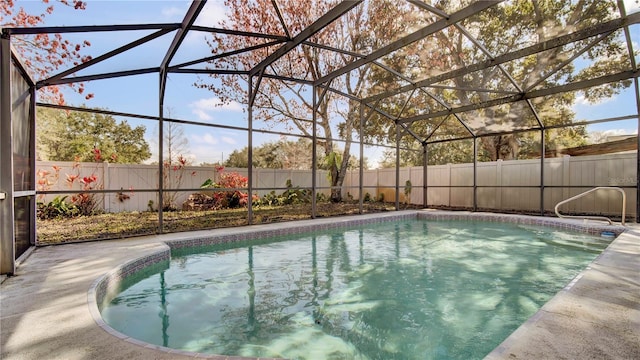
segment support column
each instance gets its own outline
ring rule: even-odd
[[[37,206],[35,193],[36,185],[36,95],[37,91],[35,86],[31,86],[30,93],[30,110],[29,116],[31,137],[30,138],[30,158],[29,160],[31,172],[30,185],[31,183],[30,190],[34,191],[34,196],[30,196],[30,214],[29,218],[30,224],[29,226],[30,230],[30,245],[36,245],[36,217],[37,213],[36,206]]]
[[[543,127],[541,130],[541,138],[540,151],[541,155],[540,172],[540,215],[544,217],[545,211],[545,205],[544,200],[545,186],[544,179],[545,155],[546,151],[545,130]]]
[[[638,143],[638,146],[636,154],[637,159],[636,162],[636,214],[635,221],[640,224],[640,134],[637,139]],[[640,84],[638,78],[634,78],[636,98],[637,114],[638,112],[637,130],[640,131]]]
[[[318,102],[316,90],[317,91],[315,84],[312,88],[312,165],[312,197],[311,202],[312,200],[311,218],[316,219],[317,205],[317,139],[317,100]]]
[[[363,138],[364,130],[363,131],[364,125],[364,107],[361,101],[360,103],[359,114],[360,118],[359,135],[359,143],[360,141],[359,148],[360,152],[359,171],[359,213],[362,214],[364,213],[363,201],[364,193],[363,186],[364,168],[363,170],[364,162],[364,142]]]
[[[477,161],[478,153],[477,144],[478,138],[474,136],[473,143],[473,212],[477,211],[477,165],[478,159]]]
[[[248,143],[247,148],[248,157],[247,161],[248,173],[247,172],[248,187],[247,192],[248,190],[248,223],[249,225],[253,224],[253,210],[252,206],[253,180],[253,140],[253,110],[253,101],[255,97],[252,81],[253,77],[249,75],[248,84],[248,110]]]
[[[400,167],[400,150],[401,128],[400,124],[396,121],[396,149],[395,184],[395,210],[398,211],[400,207],[399,204],[399,193],[400,195],[399,189],[400,175],[399,171]]]
[[[9,35],[3,33],[0,38],[0,274],[5,274],[12,275],[15,271],[15,241],[13,175],[13,155],[12,132],[11,65],[11,61],[10,40]]]
[[[158,212],[158,233],[163,233],[163,212],[164,190],[164,165],[163,161],[164,123],[164,88],[166,84],[166,74],[164,69],[161,69],[160,74],[159,112],[158,129],[159,127],[158,136]]]
[[[423,206],[424,208],[428,207],[428,152],[428,146],[425,142],[423,145]]]

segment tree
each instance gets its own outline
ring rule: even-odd
[[[286,155],[280,146],[283,142],[267,142],[253,149],[253,159],[252,163],[254,168],[265,168],[280,169],[285,168],[283,160]],[[248,168],[248,147],[245,147],[240,150],[234,150],[228,157],[223,166],[229,167]]]
[[[311,140],[305,138],[301,138],[296,141],[282,140],[275,142],[267,142],[253,149],[253,167],[258,168],[285,169],[308,170],[312,168],[312,145]],[[225,161],[224,166],[231,167],[246,168],[248,163],[248,146],[240,150],[234,150]],[[320,150],[317,155],[318,169],[329,170],[331,165],[324,153]],[[357,169],[359,164],[358,160],[352,155],[347,164],[347,170]],[[364,168],[369,168],[365,157]],[[343,153],[339,149],[333,153]]]
[[[184,130],[181,124],[172,122],[164,122],[163,143],[163,160],[171,164],[176,164],[180,158],[184,158],[188,149],[188,139],[185,137]]]
[[[95,151],[99,149],[99,156],[98,160],[116,163],[140,163],[151,156],[149,146],[144,138],[145,130],[144,126],[133,127],[126,121],[117,122],[112,116],[96,113],[73,111],[66,112],[47,108],[37,108],[37,115],[36,124],[38,131],[37,156],[38,160],[59,161],[95,161],[97,156]]]
[[[311,168],[312,148],[311,141],[305,138],[301,138],[296,141],[282,140],[265,143],[253,149],[253,167],[258,168],[287,169],[298,169],[303,170]],[[241,150],[234,150],[229,156],[225,162],[225,166],[230,167],[239,167],[246,168],[248,163],[248,148],[246,147]]]
[[[44,78],[52,74],[59,69],[72,64],[76,65],[91,60],[91,56],[81,54],[81,49],[90,46],[89,41],[85,40],[80,43],[75,43],[63,38],[61,34],[39,34],[34,36],[18,36],[12,37],[12,44],[22,59],[25,67],[32,76]],[[47,0],[42,0],[44,8],[40,14],[28,14],[23,7],[16,8],[16,0],[2,0],[0,4],[0,28],[19,27],[31,27],[45,24],[46,16],[55,12],[55,6]],[[51,86],[40,89],[40,98],[59,104],[65,104],[64,97],[58,86]],[[86,2],[78,0],[57,0],[58,3],[79,10],[85,10]],[[67,85],[81,94],[85,91],[83,83]],[[94,94],[86,94],[85,99],[89,100]]]
[[[163,172],[162,183],[163,189],[178,189],[181,187],[186,175],[186,166],[191,165],[192,161],[187,155],[188,148],[188,140],[185,135],[183,126],[179,123],[165,120],[163,124],[162,152],[163,158]],[[164,192],[162,206],[163,210],[172,211],[180,208],[176,202],[180,193],[174,191]],[[171,118],[173,113],[173,109],[168,107],[164,109],[165,118]],[[158,139],[157,127],[155,139]],[[157,149],[158,146],[157,141],[154,141]],[[151,164],[158,164],[155,161]],[[191,173],[192,177],[196,173]]]
[[[306,85],[291,81],[279,81],[266,78],[261,81],[253,107],[256,119],[298,130],[305,136],[312,137],[312,112],[311,89]],[[334,142],[339,136],[344,142],[339,159],[350,159],[350,151],[355,129],[359,123],[358,104],[329,92],[317,107],[317,125],[322,139],[319,144],[325,156],[329,157],[336,149]],[[283,58],[269,66],[268,73],[313,81],[353,60],[352,56],[330,52],[315,46],[304,45],[292,50]],[[368,13],[371,9],[361,4],[319,33],[312,37],[311,41],[320,44],[328,44],[351,52],[366,52],[376,47],[376,38],[368,35],[368,28],[376,24],[370,23]],[[220,25],[225,28],[261,33],[285,35],[272,2],[248,2],[241,0],[224,0],[227,8],[234,9]],[[290,1],[278,3],[279,9],[289,25],[288,32],[295,33],[303,29],[335,5],[337,1],[314,0],[310,1]],[[213,91],[225,103],[232,101],[247,104],[247,77],[214,75],[223,86],[201,80],[196,86]],[[217,34],[213,34],[209,43],[213,54],[219,54],[251,46],[264,45],[267,39],[246,37],[240,38]],[[272,46],[217,60],[213,66],[225,68],[246,70],[256,64],[271,52]],[[334,80],[332,86],[339,87],[349,95],[362,96],[370,67],[361,67]],[[330,180],[333,187],[331,194],[332,201],[340,201],[342,197],[340,188],[345,178],[348,161],[329,163]],[[318,100],[323,92],[318,86],[315,90]]]
[[[234,150],[229,154],[227,158],[222,165],[225,167],[238,168],[248,168],[248,147],[245,147],[240,150]],[[255,156],[253,164],[257,168],[255,160]],[[207,163],[206,166],[214,165]]]
[[[443,110],[446,104],[455,107],[485,102],[500,96],[499,91],[519,92],[519,89],[545,88],[613,73],[629,67],[629,58],[622,33],[614,33],[586,51],[576,66],[573,62],[560,67],[566,60],[586,47],[594,39],[588,39],[556,48],[503,64],[503,70],[496,66],[438,83],[436,87],[396,96],[382,102],[380,107],[388,114],[410,116],[424,114],[424,109]],[[514,49],[545,41],[555,36],[569,33],[609,19],[618,11],[615,2],[595,1],[565,1],[516,1],[492,7],[473,18],[463,22],[463,26],[494,54],[504,54]],[[414,80],[460,68],[485,60],[490,57],[477,46],[471,45],[466,35],[453,26],[395,53],[386,60],[388,66]],[[525,101],[521,101],[466,112],[458,114],[460,119],[477,132],[493,132],[537,126],[537,121]],[[540,131],[479,137],[479,160],[512,159],[539,155]],[[567,92],[559,95],[531,99],[532,104],[545,126],[569,124],[576,118],[572,109],[577,92]],[[416,122],[408,127],[423,140],[429,136],[434,140],[468,137],[469,133],[455,116],[448,116]],[[576,126],[547,132],[545,141],[548,149],[582,145],[586,143],[586,127]],[[384,116],[376,115],[368,122],[368,134],[379,139],[395,139],[395,129]],[[580,91],[588,101],[595,101],[613,95],[622,88],[630,85],[630,80],[598,86]],[[373,87],[387,88],[397,79],[388,72],[377,69],[370,74]],[[460,150],[450,146],[430,145],[429,153],[445,161],[451,158],[446,154],[433,154],[442,150],[459,155]],[[387,36],[407,24],[391,22],[377,36]],[[448,6],[456,4],[446,1],[437,1],[433,6],[452,13]],[[395,2],[380,0],[389,4],[389,12],[397,11],[394,6]],[[462,151],[472,156],[472,146],[466,146]],[[513,83],[505,73],[513,77]]]
[[[432,144],[428,146],[428,165],[469,163],[473,162],[473,149],[472,140],[459,140],[455,141]],[[403,147],[400,152],[400,167],[423,166],[424,162],[423,150],[421,144],[413,140],[405,138],[402,142]],[[396,151],[392,149],[384,150],[380,165],[383,168],[394,168],[396,165]]]

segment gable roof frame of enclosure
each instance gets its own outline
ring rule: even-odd
[[[627,14],[623,1],[618,1],[619,16],[581,28],[565,30],[536,43],[496,54],[467,28],[464,22],[500,4],[501,0],[475,2],[449,13],[435,6],[419,0],[405,0],[418,11],[433,17],[427,24],[405,34],[368,53],[361,53],[314,41],[313,37],[362,4],[367,0],[349,0],[341,1],[295,35],[276,0],[270,2],[282,31],[282,35],[203,26],[195,24],[207,0],[194,0],[180,23],[73,26],[58,26],[2,29],[2,91],[0,106],[4,136],[0,140],[2,150],[1,189],[13,202],[11,171],[9,165],[12,161],[8,136],[11,125],[11,106],[17,99],[11,99],[10,63],[20,64],[19,58],[9,55],[12,36],[76,33],[147,31],[152,33],[68,69],[31,83],[31,92],[43,87],[154,73],[159,74],[158,117],[46,104],[37,105],[72,110],[91,111],[157,120],[159,124],[159,148],[162,149],[163,120],[187,124],[191,121],[165,118],[163,109],[168,74],[229,74],[248,78],[248,142],[251,148],[254,100],[264,79],[295,82],[313,87],[313,142],[312,217],[315,217],[316,169],[316,132],[318,107],[328,92],[360,103],[360,146],[361,164],[363,153],[363,127],[374,113],[394,122],[397,132],[397,143],[401,133],[408,134],[423,146],[426,177],[428,146],[449,141],[472,139],[474,146],[474,199],[478,188],[476,181],[477,143],[479,138],[530,131],[541,131],[540,205],[543,213],[545,130],[611,121],[635,119],[640,124],[640,93],[638,81],[638,70],[630,27],[640,23],[640,12]],[[567,92],[573,92],[611,83],[630,80],[635,88],[636,114],[604,119],[578,121],[567,124],[547,124],[535,108],[534,100]],[[455,29],[485,57],[462,67],[420,78],[414,78],[397,70],[380,59],[446,29]],[[630,64],[626,68],[600,76],[550,87],[539,88],[540,84],[618,31],[623,31]],[[274,63],[301,45],[342,55],[354,59],[315,79],[284,76],[265,71]],[[201,32],[264,39],[263,43],[174,64],[172,60],[189,32]],[[173,40],[157,66],[75,76],[75,74],[174,31]],[[587,43],[532,84],[521,86],[507,69],[505,64],[582,41]],[[516,127],[502,127],[496,130],[471,125],[462,117],[463,113],[520,102],[528,109],[535,121],[532,125],[520,124]],[[333,80],[364,66],[373,66],[399,80],[398,86],[376,94],[353,95],[333,86]],[[488,69],[495,69],[506,78],[513,90],[476,87],[464,88],[446,83]],[[192,66],[271,47],[277,47],[254,66],[246,69],[196,68]],[[466,104],[454,104],[437,95],[436,90],[490,92],[501,96]],[[414,115],[404,112],[410,101],[417,94],[431,99],[440,108]],[[434,135],[451,118],[465,131],[460,134],[444,139]],[[407,96],[398,114],[389,114],[381,103],[397,95]],[[422,121],[436,121],[428,134],[417,134],[411,126]],[[636,195],[636,220],[640,220],[640,172],[636,171]],[[400,143],[396,147],[396,210],[398,208]],[[162,181],[162,151],[159,151],[158,192],[161,200],[164,192]],[[161,205],[159,211],[159,232],[163,231]],[[12,208],[7,200],[0,200],[4,209]],[[249,166],[249,192],[252,186],[252,170]],[[249,196],[249,223],[252,217],[252,204]],[[7,212],[3,211],[3,221],[8,223]],[[427,182],[423,186],[426,206]],[[316,92],[319,88],[323,92],[318,99]],[[2,248],[4,255],[9,246],[5,244]],[[35,184],[35,175],[32,170],[31,179]],[[13,228],[13,221],[10,227],[3,223],[3,228]],[[253,152],[249,149],[249,165]],[[3,243],[9,234],[2,234]],[[362,175],[359,186],[362,193]]]

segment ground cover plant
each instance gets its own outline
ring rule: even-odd
[[[37,210],[37,243],[42,245],[86,241],[124,238],[151,234],[234,227],[249,225],[248,202],[248,178],[236,172],[228,171],[222,166],[217,166],[214,176],[201,184],[200,191],[193,193],[181,204],[177,203],[175,193],[164,196],[163,207],[163,227],[159,229],[159,215],[153,202],[149,202],[148,211],[136,211],[106,212],[97,210],[99,196],[91,190],[102,190],[103,186],[95,168],[86,176],[80,172],[81,164],[76,161],[70,172],[64,174],[58,166],[53,166],[51,171],[41,169],[38,173],[39,191],[49,190],[62,178],[69,190],[81,191],[70,195],[61,195],[45,202],[43,193],[39,196]],[[310,219],[312,211],[312,194],[309,188],[296,187],[289,178],[284,189],[267,193],[261,197],[252,195],[252,224],[259,224]],[[345,201],[333,202],[326,194],[318,193],[316,197],[316,217],[325,217],[358,214],[360,210],[359,202],[348,192]],[[186,159],[179,157],[173,166],[166,166],[165,186],[179,186],[185,174]],[[364,197],[363,213],[368,213],[395,210],[395,203],[385,203],[383,196],[376,197],[366,193]],[[122,203],[131,197],[123,191],[117,193],[116,198]],[[98,166],[101,156],[99,149],[94,149],[95,162],[90,166]],[[403,208],[418,208],[407,203],[406,199],[401,202]],[[403,196],[407,197],[407,187]]]
[[[82,241],[114,239],[153,234],[158,233],[158,212],[141,212],[102,213],[90,216],[80,216],[69,218],[37,219],[37,242],[41,245],[57,244]],[[167,233],[219,228],[227,228],[248,225],[247,208],[228,209],[201,211],[175,211],[163,213],[163,231]],[[253,210],[255,224],[261,224],[309,219],[311,212],[311,203],[300,203],[283,206],[262,205]],[[359,202],[343,202],[339,203],[323,202],[317,204],[317,217],[326,217],[359,214]],[[365,202],[363,207],[364,213],[372,213],[396,210],[393,203],[373,202]],[[403,208],[419,208],[414,205],[403,206]]]

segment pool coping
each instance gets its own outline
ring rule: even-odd
[[[506,222],[524,225],[543,226],[598,235],[605,231],[613,232],[619,237],[629,229],[622,226],[603,224],[573,219],[550,218],[522,215],[487,213],[477,213],[464,211],[412,210],[389,213],[362,215],[338,218],[309,220],[289,223],[284,227],[279,224],[271,224],[237,228],[233,234],[214,232],[196,236],[185,235],[181,238],[162,240],[160,248],[156,251],[129,261],[119,266],[95,280],[87,292],[87,300],[92,317],[98,326],[111,335],[123,341],[152,350],[169,354],[211,359],[234,358],[221,355],[214,355],[173,349],[144,342],[130,337],[117,331],[104,322],[100,313],[100,304],[108,301],[119,292],[119,288],[124,278],[153,264],[170,259],[172,249],[204,246],[248,240],[254,238],[260,238],[305,233],[318,230],[324,230],[382,222],[417,218],[437,221],[448,220],[467,220],[495,222]],[[607,251],[609,246],[601,254],[535,314],[486,357],[488,359],[514,358],[513,348],[526,336],[526,329],[536,325],[545,315],[549,303],[562,302],[563,292],[570,292],[575,285]],[[241,359],[255,359],[253,358],[237,357]]]
[[[253,226],[246,228],[221,229],[136,237],[136,238],[39,247],[17,267],[16,276],[8,277],[0,286],[0,359],[59,359],[70,360],[97,359],[157,359],[161,360],[190,359],[202,357],[213,359],[250,359],[241,357],[205,355],[163,348],[134,341],[123,341],[121,336],[98,325],[91,313],[89,289],[102,277],[139,258],[168,249],[166,242],[186,240],[190,238],[260,230],[271,230],[320,223],[333,223],[419,213],[425,216],[471,217],[488,221],[503,221],[502,217],[545,224],[550,221],[556,226],[582,227],[580,220],[571,220],[503,214],[454,212],[435,210],[414,210],[379,214],[359,215]],[[625,232],[616,238],[598,258],[531,318],[485,358],[490,359],[566,359],[585,358],[640,359],[640,272],[640,224],[628,224]]]

